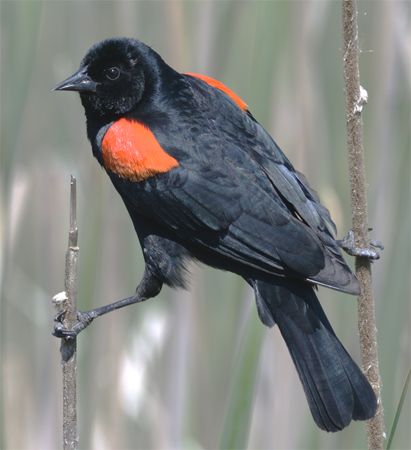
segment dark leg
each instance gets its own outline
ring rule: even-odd
[[[68,330],[63,327],[62,319],[66,310],[61,311],[55,318],[55,323],[53,335],[60,338],[74,338],[92,322],[95,318],[131,304],[141,302],[158,295],[162,287],[162,282],[154,276],[146,269],[144,273],[143,278],[140,284],[137,288],[134,296],[130,297],[108,305],[84,312],[78,311],[78,322],[72,329]]]
[[[380,258],[379,253],[374,249],[377,248],[384,249],[384,247],[380,241],[370,240],[370,249],[360,249],[355,246],[354,234],[352,230],[349,230],[348,235],[344,239],[336,241],[338,246],[344,250],[347,253],[352,256],[360,256],[369,258],[371,260],[376,260]],[[373,229],[369,228],[369,232]]]

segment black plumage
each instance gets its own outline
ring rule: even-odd
[[[107,172],[126,205],[140,241],[146,263],[145,273],[136,294],[146,298],[157,295],[163,283],[173,287],[186,287],[187,261],[194,259],[214,267],[236,273],[244,278],[254,289],[259,317],[266,326],[278,325],[299,374],[314,419],[321,430],[334,431],[342,429],[352,420],[367,420],[375,414],[377,403],[371,386],[336,337],[315,295],[314,286],[321,285],[355,295],[360,293],[360,284],[343,259],[334,237],[335,225],[302,174],[298,173],[270,136],[244,107],[224,87],[216,88],[213,84],[195,76],[176,72],[164,62],[158,54],[137,40],[118,38],[104,41],[93,47],[84,58],[79,72],[59,85],[58,90],[79,90],[87,119],[87,131],[95,156]],[[127,176],[134,167],[128,159],[106,143],[109,130],[122,119],[126,128],[135,124],[149,131],[168,159],[177,162],[166,170],[152,166],[148,175]],[[107,152],[113,151],[112,162],[108,165]],[[134,150],[140,152],[149,151],[148,147]]]

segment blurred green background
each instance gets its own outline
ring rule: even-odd
[[[67,244],[70,173],[78,179],[79,265],[79,309],[86,310],[132,295],[144,269],[140,249],[123,203],[94,159],[86,138],[84,114],[77,93],[50,92],[52,87],[76,71],[89,46],[109,36],[134,36],[154,48],[175,70],[202,73],[220,80],[245,100],[256,119],[268,130],[299,171],[304,172],[332,214],[342,238],[350,227],[350,210],[342,69],[340,1],[1,1],[1,5],[1,177],[0,181],[1,281],[1,449],[55,449],[61,447],[62,398],[59,341],[51,336],[54,313],[50,297],[63,290],[64,256]],[[258,322],[251,292],[237,276],[194,265],[191,293],[164,289],[159,297],[137,306],[131,306],[96,321],[78,339],[78,418],[81,449],[216,449],[246,322]],[[410,361],[410,7],[409,1],[358,1],[361,83],[369,92],[369,102],[363,112],[369,215],[372,237],[382,240],[386,248],[373,270],[383,402],[387,429],[391,423]],[[322,433],[313,422],[298,377],[277,328],[266,332],[261,324],[263,343],[249,442],[249,449],[366,449],[364,423],[353,423],[339,434]],[[351,355],[360,362],[355,298],[320,288],[321,301],[335,330]],[[392,449],[410,449],[410,405],[408,393]]]

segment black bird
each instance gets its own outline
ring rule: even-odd
[[[361,292],[360,283],[345,262],[333,234],[336,230],[328,212],[303,175],[296,171],[274,141],[249,112],[247,105],[223,84],[202,75],[178,73],[166,64],[158,54],[136,39],[115,38],[98,43],[89,50],[75,74],[53,89],[79,91],[87,120],[87,132],[94,155],[106,171],[125,204],[139,238],[146,264],[142,280],[134,296],[105,307],[79,314],[79,323],[71,330],[65,330],[58,316],[54,334],[60,337],[74,337],[96,317],[120,307],[156,296],[164,285],[186,288],[187,261],[196,260],[216,268],[238,274],[254,289],[259,318],[267,327],[278,325],[300,377],[314,420],[321,429],[334,432],[343,429],[353,420],[365,420],[373,417],[377,408],[376,397],[368,381],[337,338],[316,296],[314,288],[319,285],[354,295]]]

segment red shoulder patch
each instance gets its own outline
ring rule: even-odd
[[[122,178],[126,178],[132,181],[141,181],[149,177],[159,173],[164,173],[179,165],[177,161],[169,155],[163,150],[153,134],[147,127],[136,121],[123,118],[112,124],[106,133],[102,142],[102,154],[106,170],[110,170]]]
[[[186,73],[185,75],[189,75],[201,79],[210,85],[222,91],[232,98],[237,104],[244,112],[248,112],[248,105],[232,91],[229,89],[222,83],[207,76],[199,74],[190,73]]]

